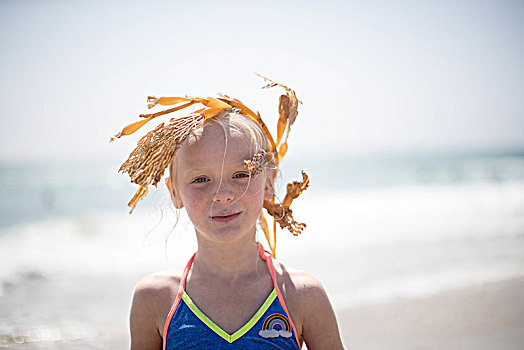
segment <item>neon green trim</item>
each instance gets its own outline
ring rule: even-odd
[[[230,343],[238,339],[251,329],[263,315],[267,310],[277,296],[277,292],[274,288],[267,298],[264,303],[255,314],[247,323],[234,333],[230,335],[223,330],[204,314],[196,305],[191,299],[188,294],[184,291],[182,295],[182,299],[191,310],[200,320],[221,337]]]

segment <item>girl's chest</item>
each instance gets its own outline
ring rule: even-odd
[[[273,284],[261,284],[254,286],[223,286],[212,288],[206,288],[190,287],[186,288],[187,299],[191,300],[198,310],[227,333],[233,333],[244,326],[247,323],[259,312],[264,305],[271,302],[270,298],[273,290]]]

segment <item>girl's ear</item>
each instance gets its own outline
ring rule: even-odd
[[[173,188],[169,177],[166,177],[165,181],[171,197],[172,201],[177,209],[182,209],[184,206],[182,201],[176,189],[177,188]]]
[[[276,171],[276,170],[271,169],[266,171],[266,181],[265,186],[264,199],[269,201],[273,198],[274,192],[274,184],[277,172]]]

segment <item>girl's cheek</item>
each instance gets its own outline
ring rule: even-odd
[[[262,178],[262,177],[258,177],[254,179],[254,180],[247,184],[244,184],[241,192],[244,193],[249,196],[255,196],[259,195],[263,196],[264,192],[265,179]]]
[[[185,206],[193,206],[191,207],[197,206],[200,204],[202,204],[205,199],[205,194],[210,191],[209,190],[205,190],[205,188],[201,188],[197,189],[192,189],[186,192],[184,200],[184,205],[186,202],[189,203]]]

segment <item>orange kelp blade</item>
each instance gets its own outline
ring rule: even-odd
[[[285,95],[281,95],[279,99],[279,118],[277,126],[277,145],[281,143],[280,142],[288,122],[289,114],[289,97]]]
[[[215,116],[220,113],[223,109],[217,108],[209,108],[205,110],[200,114],[203,116],[207,119],[209,119]]]
[[[287,185],[287,192],[282,204],[285,207],[289,207],[294,199],[301,195],[309,186],[309,178],[306,173],[302,170],[302,181],[294,181]]]
[[[146,186],[140,186],[139,188],[128,204],[129,207],[131,207],[129,214],[131,214],[135,208],[138,202],[144,198],[147,194],[149,190],[148,189]]]
[[[122,131],[110,139],[110,142],[114,141],[116,138],[120,138],[122,136],[129,135],[133,133],[139,129],[148,122],[154,118],[153,116],[152,116],[148,118],[128,125],[124,127]]]
[[[193,101],[189,101],[189,102],[173,108],[152,114],[142,114],[138,117],[145,118],[145,120],[133,123],[127,126],[119,133],[110,139],[110,142],[114,141],[117,138],[128,135],[132,134],[143,126],[148,122],[154,118],[158,117],[158,116],[174,112],[188,107],[197,102]]]
[[[149,109],[157,105],[158,104],[166,106],[171,105],[173,105],[182,102],[186,102],[191,100],[190,98],[176,97],[163,97],[157,98],[153,96],[149,96],[147,97],[148,103],[148,107]]]
[[[275,218],[273,218],[273,238],[272,255],[275,259],[276,257],[276,230],[277,226],[276,225],[277,223]]]
[[[277,86],[282,87],[285,91],[287,95],[281,95],[279,99],[279,112],[280,118],[277,127],[277,147],[280,142],[282,136],[287,125],[288,132],[287,134],[288,136],[291,126],[295,121],[298,114],[298,103],[303,103],[297,99],[295,91],[284,85],[274,81],[270,79],[259,74],[255,74],[265,80],[269,82],[269,83],[261,88],[265,89],[270,88]],[[287,135],[286,138],[287,141]]]
[[[206,102],[201,102],[206,106],[210,108],[221,109],[221,110],[233,108],[232,107],[231,105],[220,100],[212,97],[208,97]]]
[[[279,164],[280,160],[283,158],[287,151],[288,147],[287,142],[284,142],[280,147],[279,151],[278,152],[278,157],[277,164]]]
[[[228,104],[233,107],[239,108],[243,114],[247,116],[258,124],[263,130],[269,141],[270,145],[270,151],[272,152],[276,150],[276,145],[272,136],[264,122],[262,121],[261,117],[243,104],[238,100],[229,98],[225,95],[221,95],[220,100]]]

